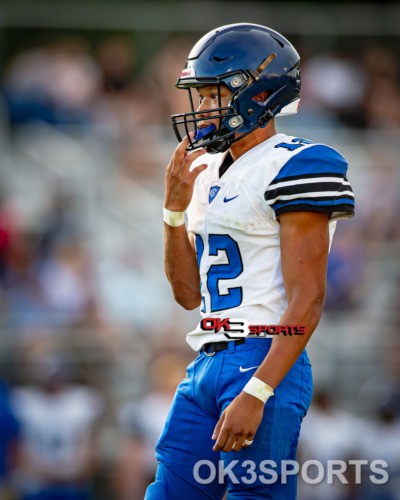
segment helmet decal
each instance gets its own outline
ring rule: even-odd
[[[195,77],[195,69],[193,67],[189,67],[182,70],[181,74],[181,78],[191,77]]]

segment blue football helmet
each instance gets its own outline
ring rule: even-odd
[[[204,147],[209,153],[217,153],[227,151],[231,145],[259,127],[264,126],[275,116],[293,114],[297,112],[300,100],[300,57],[292,45],[282,35],[271,29],[257,24],[240,23],[220,27],[210,32],[200,39],[190,52],[184,69],[176,84],[177,88],[188,90],[192,112],[171,116],[175,133],[179,142],[194,129],[195,135],[189,140],[188,151]],[[193,101],[192,89],[206,85],[216,85],[219,92],[219,108],[196,112]],[[227,107],[221,107],[221,85],[225,85],[234,93]],[[219,128],[212,125],[204,126],[205,121],[219,117]],[[263,103],[253,99],[265,90],[267,97]],[[211,117],[204,117],[204,113],[212,113]],[[197,126],[201,120],[202,128]]]

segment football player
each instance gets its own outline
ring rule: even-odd
[[[167,168],[164,211],[165,231],[165,269],[176,301],[186,309],[200,308],[203,320],[187,337],[188,344],[200,354],[188,368],[187,376],[178,387],[165,427],[156,448],[159,465],[156,480],[148,489],[146,499],[221,499],[228,487],[228,499],[266,498],[290,500],[296,498],[296,451],[301,422],[309,406],[312,394],[312,374],[305,348],[319,321],[324,304],[328,252],[337,220],[354,215],[354,196],[346,177],[347,162],[334,148],[276,132],[274,117],[298,112],[300,86],[299,54],[281,34],[263,26],[243,23],[220,27],[205,35],[192,49],[177,84],[178,88],[187,90],[193,111],[171,117],[179,143]],[[277,335],[236,333],[229,330],[229,325],[289,325]],[[211,320],[224,326],[214,331],[204,328]]]

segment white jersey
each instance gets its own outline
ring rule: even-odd
[[[78,477],[86,465],[81,449],[88,445],[95,422],[103,410],[103,401],[99,394],[95,391],[82,386],[72,386],[65,387],[57,393],[48,393],[40,388],[28,387],[16,389],[13,394],[13,407],[21,423],[22,434],[21,443],[27,455],[32,457],[39,467],[51,474],[59,475],[60,471],[73,477]],[[44,475],[36,473],[34,469],[26,469],[19,474],[19,485],[24,492],[43,487],[49,482]]]
[[[287,305],[281,267],[280,246],[280,225],[277,217],[285,212],[301,210],[331,212],[329,226],[331,239],[338,219],[352,216],[354,212],[354,196],[346,178],[347,162],[337,151],[327,146],[278,133],[250,150],[233,163],[220,179],[219,169],[227,153],[202,155],[191,167],[207,162],[208,168],[200,174],[196,180],[192,199],[187,211],[188,221],[188,232],[195,235],[197,258],[200,273],[202,302],[201,311],[202,318],[247,319],[251,325],[278,325]],[[229,340],[222,332],[212,333],[202,330],[199,322],[198,327],[187,335],[187,341],[193,349],[199,351],[205,343]]]

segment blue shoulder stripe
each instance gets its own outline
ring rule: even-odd
[[[325,145],[314,145],[302,150],[286,162],[277,175],[274,180],[295,176],[307,174],[336,173],[345,176],[348,164],[346,160],[335,150]]]

